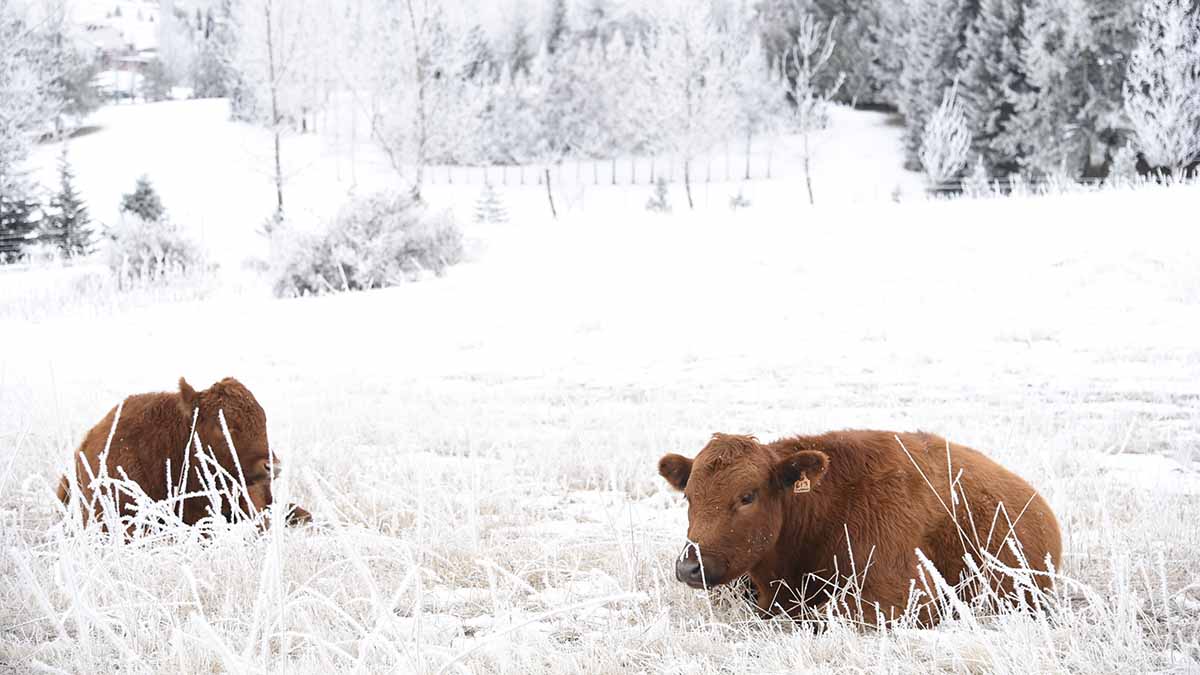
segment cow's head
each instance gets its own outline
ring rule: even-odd
[[[179,383],[180,406],[190,426],[195,411],[197,411],[195,431],[206,451],[211,448],[218,462],[230,472],[235,480],[240,480],[235,462],[240,462],[247,486],[266,484],[271,477],[272,464],[270,456],[265,412],[250,391],[235,378],[226,378],[199,392],[194,389],[181,377]],[[223,414],[235,452],[231,451],[220,420]],[[194,451],[194,438],[190,442]]]
[[[688,502],[688,543],[676,564],[676,577],[695,588],[709,587],[733,581],[748,572],[774,549],[783,525],[786,500],[815,497],[810,492],[820,481],[828,467],[828,456],[817,450],[784,450],[763,444],[749,436],[715,434],[694,460],[675,454],[667,454],[659,461],[659,472],[674,488],[683,491]]]

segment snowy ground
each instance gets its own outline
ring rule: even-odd
[[[1149,214],[1193,212],[1200,194],[1195,187],[980,201],[890,203],[887,196],[781,209],[786,189],[800,203],[794,179],[737,214],[721,207],[664,217],[610,204],[572,210],[552,224],[514,190],[511,225],[468,228],[472,259],[443,278],[373,293],[280,301],[247,274],[177,291],[122,297],[88,294],[85,269],[0,272],[0,670],[133,671],[582,672],[1193,672],[1200,668],[1200,341],[1200,273],[1195,228]],[[924,428],[988,451],[1042,489],[1065,530],[1063,613],[1054,624],[1016,615],[946,625],[936,630],[871,633],[836,624],[820,636],[752,618],[736,598],[696,592],[674,582],[671,564],[685,533],[685,507],[657,475],[655,463],[667,450],[693,454],[713,431],[748,432],[767,438],[843,427]],[[288,461],[284,488],[316,515],[316,526],[257,537],[249,527],[231,527],[206,542],[187,532],[127,545],[106,545],[96,536],[64,536],[50,486],[84,431],[125,394],[169,388],[181,373],[197,384],[234,374],[250,386],[267,409],[273,447]],[[172,210],[232,215],[232,207],[216,196],[206,201],[164,179],[163,196]],[[226,215],[205,215],[206,231],[232,261],[245,252]],[[235,185],[241,166],[210,178]],[[477,189],[458,187],[469,208]],[[104,179],[80,175],[93,191]]]

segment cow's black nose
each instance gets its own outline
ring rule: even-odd
[[[691,585],[702,583],[702,570],[700,562],[694,558],[688,557],[677,559],[675,568],[677,580]]]

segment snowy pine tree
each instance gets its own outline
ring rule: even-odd
[[[977,15],[968,32],[961,60],[960,91],[968,122],[973,132],[973,148],[982,158],[993,175],[1009,173],[1020,169],[1019,147],[1011,132],[1018,98],[1029,90],[1019,49],[1023,19],[1023,3],[1019,0],[982,0]]]
[[[40,205],[34,197],[31,187],[24,181],[12,176],[0,176],[0,263],[11,262],[20,258],[23,250],[30,242],[32,235],[39,226],[41,219]]]
[[[134,215],[148,222],[158,222],[165,214],[165,209],[159,196],[147,176],[142,176],[136,180],[134,192],[123,195],[119,211]]]
[[[1038,176],[1065,173],[1067,178],[1078,178],[1085,173],[1091,162],[1103,108],[1095,98],[1093,85],[1089,80],[1089,72],[1096,59],[1094,48],[1096,38],[1088,17],[1090,9],[1086,0],[1032,0],[1025,10],[1021,58],[1029,89],[1015,95],[1014,115],[1009,130],[1024,168],[1028,173]]]
[[[1181,0],[1147,0],[1139,26],[1140,40],[1130,59],[1125,91],[1125,107],[1139,151],[1152,167],[1180,171],[1200,157],[1200,13]]]
[[[971,144],[971,136],[962,107],[957,98],[957,84],[946,91],[941,104],[932,116],[924,131],[920,159],[931,189],[938,189],[959,176],[966,163]]]
[[[94,234],[87,208],[74,186],[74,173],[69,160],[67,147],[65,143],[59,161],[59,189],[52,197],[49,204],[50,210],[42,227],[48,238],[56,244],[64,256],[71,257],[87,255],[92,251],[92,242]]]
[[[896,89],[898,109],[905,115],[905,131],[904,140],[908,168],[920,169],[919,154],[925,127],[940,103],[943,93],[952,83],[958,69],[960,0],[907,0],[905,16],[906,36],[897,46],[902,47],[903,55],[894,61],[902,63]]]
[[[486,182],[476,203],[475,216],[475,221],[479,223],[498,224],[508,222],[508,215],[498,192],[492,183]]]
[[[648,211],[660,213],[670,213],[672,209],[670,205],[668,185],[664,177],[659,176],[655,181],[653,194],[648,200],[645,207]]]

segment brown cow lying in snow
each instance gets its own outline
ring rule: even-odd
[[[127,397],[119,411],[116,406],[90,430],[75,455],[75,471],[86,520],[92,511],[99,519],[104,500],[94,499],[92,477],[101,476],[101,458],[107,445],[106,476],[133,480],[149,498],[160,502],[174,495],[189,494],[171,507],[190,526],[213,512],[214,499],[204,493],[206,484],[233,488],[217,499],[219,512],[212,515],[228,520],[267,509],[272,503],[272,470],[278,471],[278,460],[269,453],[265,412],[248,389],[234,378],[226,378],[198,393],[181,377],[178,392],[147,393]],[[114,499],[121,516],[131,515],[134,498],[125,491],[101,485],[99,493]],[[223,484],[220,478],[207,478],[224,473],[209,464],[202,465],[195,444],[197,435],[206,453],[228,474]],[[295,505],[288,512],[288,523],[309,522],[311,514]],[[58,498],[67,504],[73,491],[66,475],[58,485]],[[236,454],[231,451],[219,418],[222,411]],[[227,495],[240,495],[236,507]],[[242,478],[247,489],[241,493]]]
[[[688,499],[688,544],[676,565],[676,578],[698,589],[727,583],[749,574],[760,610],[769,614],[784,612],[795,618],[816,617],[830,600],[871,624],[899,619],[909,606],[910,588],[924,593],[909,609],[924,626],[936,624],[948,597],[971,601],[987,588],[1006,599],[1029,596],[1000,565],[1033,570],[1033,583],[1043,592],[1053,587],[1046,558],[1057,568],[1061,553],[1060,529],[1049,506],[1032,486],[979,452],[930,434],[843,430],[818,436],[785,438],[766,445],[749,436],[715,434],[694,460],[670,453],[660,460],[659,473]],[[918,557],[917,549],[958,592],[946,595]],[[987,555],[995,556],[979,575],[963,561],[967,554],[979,564]],[[1026,563],[1019,560],[1008,540],[1015,539]]]

